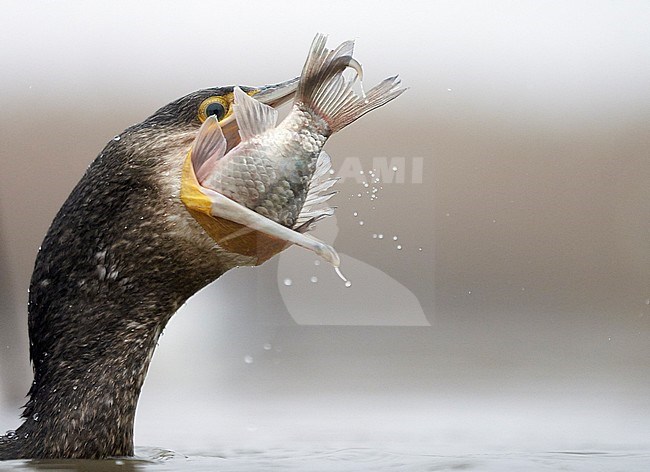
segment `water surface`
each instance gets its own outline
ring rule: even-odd
[[[554,451],[531,453],[483,453],[459,455],[447,455],[431,453],[408,453],[364,447],[346,448],[317,448],[309,449],[288,447],[272,449],[242,449],[215,451],[203,454],[197,453],[186,455],[176,452],[152,448],[138,448],[136,458],[99,461],[45,461],[41,460],[11,461],[0,463],[0,470],[33,471],[102,471],[110,472],[183,471],[213,471],[230,472],[253,471],[321,471],[325,472],[382,471],[455,471],[466,470],[492,472],[547,471],[588,472],[624,472],[647,471],[650,466],[650,451]]]

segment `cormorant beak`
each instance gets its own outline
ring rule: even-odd
[[[255,93],[250,93],[257,100],[274,108],[292,99],[296,92],[299,83],[300,77],[295,78],[278,84],[264,86],[257,88]]]
[[[274,108],[275,108],[291,100],[294,96],[298,87],[300,76],[296,78],[276,84],[257,87],[242,87],[246,92],[257,100]],[[231,114],[219,122],[228,144],[228,151],[239,143],[240,139],[234,113]]]

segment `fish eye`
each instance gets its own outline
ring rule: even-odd
[[[228,102],[223,98],[218,96],[214,96],[208,98],[202,102],[199,108],[198,116],[201,122],[204,122],[208,117],[214,115],[219,122],[227,115],[228,109]]]

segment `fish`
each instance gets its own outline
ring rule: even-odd
[[[336,192],[331,190],[337,179],[331,177],[331,158],[322,150],[328,138],[369,112],[395,99],[405,91],[398,76],[389,77],[366,92],[358,93],[352,87],[363,78],[363,69],[353,56],[354,41],[345,41],[333,50],[326,48],[327,36],[319,33],[315,36],[304,64],[291,111],[279,124],[277,110],[260,102],[239,87],[234,88],[233,112],[239,128],[241,142],[227,152],[228,146],[218,121],[212,116],[205,120],[198,133],[185,164],[181,199],[220,246],[234,252],[255,257],[259,264],[287,246],[294,244],[312,251],[333,265],[344,280],[339,270],[340,258],[334,248],[307,233],[320,220],[334,213],[334,208],[323,206]],[[355,73],[351,78],[344,73],[349,67]]]

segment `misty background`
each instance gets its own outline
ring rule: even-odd
[[[2,2],[0,64],[0,430],[14,429],[31,380],[26,323],[27,290],[36,252],[52,218],[90,162],[113,136],[175,98],[203,87],[232,84],[259,85],[283,81],[298,75],[315,32],[330,33],[329,47],[356,37],[356,56],[364,67],[366,88],[398,72],[409,91],[333,137],[326,147],[340,176],[337,218],[322,225],[316,234],[335,243],[353,286],[346,289],[331,268],[294,247],[260,267],[233,270],[192,298],[170,322],[156,352],[141,398],[136,424],[136,443],[186,451],[288,440],[355,444],[368,440],[393,446],[427,442],[433,451],[501,449],[625,449],[650,447],[650,86],[650,7],[647,2],[239,2]],[[364,179],[374,164],[385,165],[377,184]],[[360,165],[364,178],[352,178]]]

